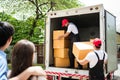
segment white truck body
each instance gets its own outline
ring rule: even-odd
[[[77,69],[63,68],[55,67],[54,64],[53,46],[53,30],[57,30],[62,29],[61,25],[61,21],[63,18],[67,18],[78,26],[79,28],[80,37],[81,41],[89,41],[91,37],[92,38],[99,37],[103,42],[102,49],[106,51],[108,54],[108,60],[106,72],[107,73],[114,71],[117,69],[117,54],[116,37],[116,17],[112,15],[112,14],[105,10],[102,4],[98,4],[100,5],[96,5],[85,7],[77,8],[64,10],[56,11],[49,12],[47,15],[46,26],[46,45],[45,49],[46,54],[45,61],[46,71],[58,72],[63,73],[69,73],[73,74],[77,73],[83,75],[88,75],[89,70],[81,70]]]

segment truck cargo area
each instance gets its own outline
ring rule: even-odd
[[[49,63],[49,67],[56,67],[54,64],[54,56],[53,41],[53,31],[58,30],[65,30],[65,32],[67,28],[61,26],[61,22],[63,18],[67,18],[69,21],[74,23],[77,27],[79,31],[80,42],[87,41],[91,41],[89,40],[97,37],[99,38],[100,36],[100,25],[99,21],[100,23],[99,19],[100,21],[99,17],[100,19],[99,15],[100,16],[98,12],[96,13],[84,14],[71,16],[57,17],[59,18],[55,17],[57,18],[51,18],[50,21],[51,25],[50,23],[50,41],[49,39],[50,43],[50,54],[49,58],[50,62]],[[60,68],[62,68],[61,66]]]
[[[73,22],[76,26],[77,24],[78,30],[79,28],[79,32],[80,40],[83,41],[87,41],[92,38],[99,37],[99,13],[92,13],[90,14],[77,15],[73,16],[63,17],[59,18],[61,17],[57,18],[53,18],[51,19],[51,23],[50,28],[51,26],[51,31],[56,30],[62,30],[62,29],[66,30],[66,28],[61,27],[61,22],[63,18],[67,18],[70,22]],[[53,33],[52,35],[51,33],[51,39],[52,37]]]
[[[69,78],[75,79],[84,80],[83,77],[84,75],[85,80],[88,80],[89,76],[89,69],[88,64],[82,66],[82,68],[78,68],[78,65],[76,59],[74,59],[75,63],[74,64],[74,68],[69,68],[70,63],[69,60],[69,52],[67,51],[72,50],[73,54],[80,60],[85,58],[85,57],[89,52],[94,50],[94,49],[91,42],[94,38],[99,38],[102,40],[102,44],[101,49],[105,50],[107,52],[108,56],[108,61],[104,69],[105,69],[105,74],[113,73],[118,68],[117,63],[117,56],[116,37],[116,17],[106,10],[105,10],[103,5],[101,4],[98,5],[95,5],[91,6],[76,8],[68,9],[64,10],[52,11],[47,14],[46,23],[46,36],[45,43],[46,41],[45,48],[46,53],[45,56],[45,64],[46,70],[50,76],[57,77],[59,78],[55,79],[56,80],[58,79],[61,80],[62,77],[70,79]],[[77,26],[79,34],[79,38],[80,38],[79,42],[74,42],[73,44],[73,48],[71,49],[69,47],[70,38],[63,38],[58,40],[58,36],[65,34],[67,27],[62,27],[62,23],[61,22],[64,18],[68,19],[70,23],[71,22],[73,23]],[[84,44],[84,48],[83,46]]]

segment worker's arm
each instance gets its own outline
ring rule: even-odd
[[[28,68],[17,76],[14,77],[9,79],[10,80],[27,80],[31,75],[38,76],[46,76],[46,74],[44,70],[39,66],[32,66],[34,67],[30,67]]]
[[[104,64],[107,64],[108,61],[106,60],[104,60]]]
[[[107,64],[108,60],[108,56],[106,52],[105,51],[105,55],[104,64]]]
[[[58,36],[58,39],[64,38],[68,37],[70,33],[68,32],[67,31],[64,35]]]
[[[89,61],[85,59],[81,60],[80,60],[77,58],[76,57],[77,62],[81,64],[82,65],[84,65],[88,63]]]

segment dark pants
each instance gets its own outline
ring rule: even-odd
[[[75,58],[72,52],[73,48],[72,50],[73,46],[73,42],[70,42],[69,50],[69,54],[70,64],[70,68],[74,68],[74,60]]]
[[[74,68],[74,64],[75,60],[74,62],[75,58],[75,57],[73,53],[72,54],[73,48],[73,44],[74,42],[78,42],[79,41],[77,36],[74,35],[70,40],[69,53],[70,64],[70,68]],[[82,69],[82,64],[81,66],[78,62],[78,69]]]

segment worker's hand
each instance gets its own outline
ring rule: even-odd
[[[41,68],[43,67],[37,66],[34,66],[30,67],[26,70],[32,74],[30,75],[41,76],[46,76],[46,72]]]
[[[78,56],[77,58],[76,56],[76,61],[79,62]]]
[[[58,37],[58,41],[59,40],[64,37],[62,35]]]

